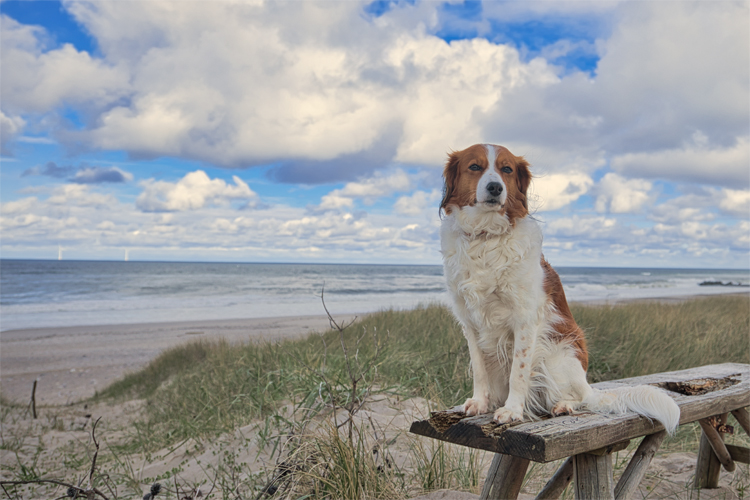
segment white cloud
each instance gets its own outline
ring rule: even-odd
[[[574,216],[569,218],[561,218],[555,219],[547,223],[545,229],[545,233],[557,237],[580,237],[585,240],[606,238],[610,237],[618,226],[616,218],[599,216],[595,217],[588,217]]]
[[[13,114],[32,113],[47,113],[62,105],[80,105],[96,107],[108,107],[129,92],[129,76],[126,70],[115,62],[92,58],[88,53],[78,51],[70,44],[51,50],[46,50],[45,33],[42,28],[20,24],[4,14],[0,18],[2,42],[0,52],[4,67],[14,69],[10,71],[3,71],[0,77],[3,108]]]
[[[719,207],[723,210],[727,212],[741,217],[750,218],[750,190],[721,189],[721,198],[719,202]]]
[[[144,189],[135,202],[139,209],[148,212],[177,211],[186,211],[199,209],[211,205],[226,205],[232,200],[244,200],[249,203],[257,200],[257,194],[250,189],[248,185],[237,176],[233,176],[234,185],[227,184],[223,179],[210,179],[204,171],[198,170],[187,174],[176,183],[162,181],[148,180],[141,183]]]
[[[695,133],[692,141],[678,148],[649,152],[629,153],[612,158],[611,166],[616,172],[632,176],[659,178],[680,182],[694,182],[708,185],[745,186],[750,185],[750,142],[747,138],[739,137],[733,146],[727,147],[708,146],[705,134]]]
[[[366,205],[372,205],[378,198],[394,196],[398,193],[411,190],[413,186],[413,177],[399,168],[387,174],[380,174],[355,182],[346,183],[343,188],[334,190],[321,198],[321,203],[312,210],[323,211],[354,207],[354,199],[359,199]]]
[[[415,216],[431,210],[437,213],[439,204],[442,197],[442,193],[436,189],[429,192],[425,191],[416,191],[410,195],[403,196],[398,198],[393,207],[395,212],[399,214],[406,215]]]
[[[534,177],[529,190],[529,204],[532,212],[540,212],[557,210],[575,201],[583,195],[587,193],[593,184],[593,179],[585,173],[579,172],[569,172],[551,174]]]
[[[11,142],[24,126],[25,122],[20,116],[8,116],[0,110],[0,154],[7,155],[10,153],[6,145]]]
[[[593,75],[573,71],[548,86],[526,85],[511,89],[485,114],[477,117],[484,130],[508,145],[515,154],[524,154],[535,164],[550,172],[575,170],[570,164],[575,157],[595,166],[602,157],[608,161],[615,158],[615,170],[622,175],[657,177],[727,186],[734,182],[748,183],[748,154],[747,110],[750,105],[750,65],[748,4],[739,2],[621,2],[612,14],[612,34],[597,41],[601,57]],[[698,130],[704,135],[705,142],[697,145],[693,137]],[[593,170],[576,168],[588,174]],[[720,164],[718,173],[713,159]],[[624,159],[644,161],[628,161],[626,170]]]
[[[595,203],[595,208],[598,212],[621,213],[632,213],[640,211],[645,205],[654,199],[652,192],[652,183],[642,179],[626,179],[614,173],[607,173],[599,182],[596,189],[597,195]]]
[[[62,139],[105,149],[123,149],[143,155],[172,155],[209,161],[219,165],[242,166],[280,159],[323,161],[368,150],[390,135],[398,135],[384,161],[442,163],[446,150],[473,142],[483,134],[473,116],[488,109],[510,88],[528,83],[544,85],[557,79],[541,58],[524,64],[515,49],[481,39],[447,42],[426,32],[423,24],[406,31],[397,19],[404,6],[373,22],[363,15],[360,2],[303,2],[290,9],[274,4],[251,5],[186,3],[178,7],[164,2],[139,3],[139,10],[121,3],[75,2],[67,6],[95,37],[104,58],[94,59],[70,46],[44,52],[39,43],[29,46],[34,37],[30,30],[16,25],[12,33],[25,29],[23,43],[10,35],[6,38],[3,58],[14,65],[13,76],[3,76],[3,101],[24,111],[50,112],[64,102],[81,102],[92,116],[92,129],[68,131]],[[439,6],[426,3],[415,10],[429,17]]]
[[[708,190],[701,190],[698,192],[679,196],[668,200],[653,207],[648,214],[648,218],[654,221],[670,225],[678,225],[686,221],[708,221],[716,218],[715,208],[717,203],[717,194]]]

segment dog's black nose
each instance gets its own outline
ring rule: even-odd
[[[490,195],[494,197],[498,196],[502,193],[503,189],[503,187],[501,183],[497,182],[491,182],[487,184],[486,188]]]

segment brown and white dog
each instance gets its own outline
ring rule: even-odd
[[[465,402],[464,411],[470,416],[494,410],[494,419],[501,424],[545,414],[562,415],[583,407],[597,412],[624,413],[629,410],[659,421],[671,434],[679,423],[680,409],[665,392],[650,386],[612,389],[606,392],[595,390],[587,382],[588,354],[584,335],[571,314],[559,276],[542,256],[542,233],[536,221],[528,214],[527,192],[532,177],[528,162],[501,146],[479,144],[451,154],[444,170],[445,188],[441,208],[444,214],[441,229],[441,243],[445,275],[454,313],[461,324],[469,347],[473,377],[473,396]]]

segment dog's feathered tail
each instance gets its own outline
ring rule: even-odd
[[[663,391],[652,386],[642,385],[640,386],[615,388],[602,391],[592,388],[590,393],[585,397],[582,403],[588,409],[595,412],[623,414],[629,410],[660,422],[671,436],[679,424],[680,410],[677,404]]]

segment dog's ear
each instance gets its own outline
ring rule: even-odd
[[[449,154],[448,160],[444,168],[443,175],[444,179],[443,196],[440,207],[441,216],[443,211],[450,214],[450,212],[447,208],[447,204],[453,196],[455,191],[458,179],[459,163],[458,152],[453,152]]]
[[[516,178],[519,191],[523,194],[522,201],[524,206],[528,211],[527,193],[532,177],[529,167],[529,162],[522,157],[516,157]]]

